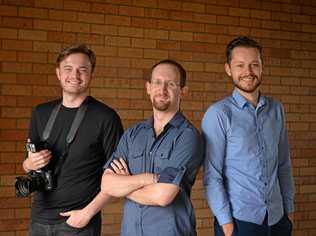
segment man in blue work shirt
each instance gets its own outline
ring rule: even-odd
[[[111,196],[126,198],[121,229],[121,236],[196,236],[195,213],[190,198],[191,189],[203,157],[203,148],[202,137],[196,129],[183,115],[180,111],[180,99],[187,92],[186,81],[186,73],[183,67],[175,61],[169,60],[163,60],[154,65],[151,70],[151,75],[145,86],[153,107],[153,117],[130,128],[124,133],[111,159],[105,166],[100,193],[88,206],[80,211],[72,211],[67,213],[73,220],[72,225],[83,227],[93,215],[98,212]]]
[[[275,236],[279,235],[286,236],[291,235],[292,227],[291,219],[294,208],[294,187],[290,160],[289,147],[283,107],[281,103],[264,96],[260,92],[259,87],[261,83],[263,63],[262,58],[262,47],[253,39],[246,37],[237,37],[229,43],[226,50],[227,61],[225,67],[227,75],[232,78],[235,88],[232,95],[212,105],[206,112],[202,121],[202,130],[206,143],[206,154],[204,168],[204,180],[208,202],[215,216],[214,226],[215,236]]]

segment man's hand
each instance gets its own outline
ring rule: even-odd
[[[126,163],[123,158],[119,158],[117,161],[116,159],[111,162],[111,164],[110,164],[114,171],[114,173],[121,175],[130,175],[128,167]]]
[[[223,231],[225,236],[232,236],[233,234],[234,226],[232,222],[231,223],[223,224],[222,227]]]
[[[37,170],[47,165],[52,156],[51,151],[50,151],[46,149],[38,152],[32,153],[33,152],[28,152],[28,156],[26,160],[24,160],[23,165],[24,170],[27,172],[31,171],[32,170]]]
[[[69,225],[76,228],[82,228],[86,226],[89,222],[92,217],[86,212],[85,213],[84,209],[80,209],[82,210],[74,210],[60,213],[61,216],[69,217],[66,222]]]
[[[294,213],[290,213],[287,215],[290,220],[292,223],[293,225],[294,223]]]

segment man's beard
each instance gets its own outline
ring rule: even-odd
[[[235,86],[236,87],[240,90],[246,93],[252,93],[260,86],[261,82],[261,80],[259,80],[257,76],[252,76],[254,79],[255,84],[251,87],[241,86],[240,83],[236,83],[235,83],[234,79],[233,82]],[[240,80],[238,81],[240,82]]]
[[[170,101],[164,102],[163,102],[156,101],[160,99],[156,99],[154,96],[153,101],[152,103],[154,108],[159,111],[164,111],[168,110],[168,109],[170,105]]]

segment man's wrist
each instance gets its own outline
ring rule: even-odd
[[[28,159],[25,159],[22,164],[22,166],[25,172],[27,173],[31,171],[32,170],[27,167],[27,163],[26,163]]]

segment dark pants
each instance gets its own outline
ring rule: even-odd
[[[274,225],[270,226],[268,226],[267,219],[267,215],[262,225],[258,225],[253,223],[242,221],[233,218],[234,226],[233,236],[291,236],[292,228],[292,223],[289,219],[287,215],[284,215],[279,222]],[[224,236],[224,234],[221,227],[215,217],[214,224],[214,226],[215,236]]]
[[[88,225],[83,228],[75,228],[70,226],[65,222],[58,224],[50,225],[46,224],[42,224],[35,222],[31,222],[29,230],[29,236],[73,236],[77,235],[82,236],[97,236],[101,235],[101,218],[100,214],[98,214],[90,221]]]

